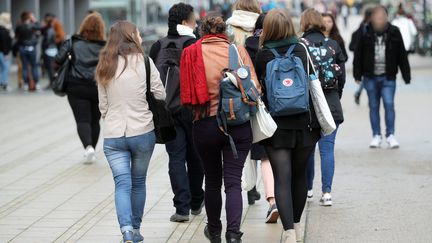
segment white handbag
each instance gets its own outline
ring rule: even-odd
[[[326,99],[322,89],[322,86],[315,69],[307,47],[303,43],[299,43],[305,48],[307,55],[308,62],[307,69],[307,73],[309,74],[309,67],[311,66],[314,73],[313,75],[309,75],[310,82],[310,93],[312,101],[318,121],[321,127],[322,132],[324,136],[330,135],[332,133],[336,130],[336,125],[332,115]]]
[[[244,191],[249,191],[253,189],[256,185],[257,177],[257,161],[255,160],[251,160],[250,157],[250,151],[245,161],[244,168],[243,168],[241,180],[242,180],[241,186]]]
[[[263,101],[259,98],[257,102],[258,104],[257,111],[256,115],[251,118],[251,125],[253,136],[253,143],[256,143],[268,138],[272,137],[275,132],[277,128],[277,125],[269,113]]]

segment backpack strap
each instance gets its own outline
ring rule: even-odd
[[[307,74],[309,77],[310,73],[310,67],[312,67],[313,73],[317,77],[318,77],[312,60],[310,56],[310,54],[308,50],[308,49],[304,43],[300,42],[300,44],[304,47],[307,57],[307,64],[308,62],[307,69]]]
[[[238,154],[235,143],[232,137],[228,132],[227,119],[226,115],[223,111],[222,109],[218,109],[220,113],[218,117],[217,115],[217,120],[219,125],[219,129],[224,133],[224,135],[228,137],[231,149],[233,153],[233,157],[236,159],[238,159]],[[221,104],[218,105],[221,106]]]
[[[273,54],[275,57],[276,58],[278,58],[282,56],[275,50],[277,49],[272,48],[270,49],[269,49]]]
[[[143,55],[145,64],[146,78],[146,97],[149,97],[149,95],[151,92],[150,77],[151,79],[151,70],[149,58],[148,56],[144,56]]]
[[[239,67],[239,55],[236,46],[233,44],[232,43],[229,47],[229,69],[232,70],[237,70]]]
[[[291,56],[296,46],[295,44],[292,44],[287,51],[285,55],[285,57],[287,57]]]

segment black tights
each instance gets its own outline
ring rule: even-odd
[[[95,148],[97,144],[99,136],[100,130],[100,124],[99,122],[101,114],[100,114],[98,106],[98,102],[97,91],[93,93],[90,88],[85,89],[85,86],[78,89],[83,91],[78,95],[74,92],[68,92],[68,100],[73,112],[77,125],[77,131],[84,148],[90,145]]]
[[[275,196],[276,202],[283,226],[284,230],[294,229],[294,223],[300,222],[301,216],[306,202],[307,194],[307,161],[314,147],[307,147],[291,149],[276,149],[271,146],[266,146],[265,148],[269,158],[274,175],[275,187]]]

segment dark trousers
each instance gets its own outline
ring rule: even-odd
[[[100,132],[100,126],[99,121],[101,116],[98,105],[98,95],[97,88],[92,86],[69,84],[67,90],[67,95],[69,103],[72,109],[77,126],[78,134],[82,143],[85,148],[90,145],[95,148],[97,144]]]
[[[283,148],[275,148],[267,145],[265,148],[270,161],[274,176],[275,184],[275,197],[284,230],[294,229],[294,223],[299,223],[306,202],[307,192],[307,167],[309,156],[313,152],[314,146],[294,148],[293,149]]]
[[[192,115],[187,111],[183,111],[174,116],[176,123],[176,139],[166,144],[166,150],[169,156],[169,173],[171,185],[174,195],[173,202],[176,209],[176,213],[182,215],[189,215],[189,211],[199,209],[204,199],[204,192],[202,188],[204,176],[202,165],[194,145],[193,143],[192,130]]]
[[[37,62],[37,58],[36,47],[32,46],[24,47],[23,45],[19,50],[20,56],[22,63],[23,68],[22,73],[25,84],[29,85],[29,66],[31,67],[32,77],[36,84],[40,83],[39,82],[39,75]]]
[[[238,153],[238,158],[235,159],[229,143],[228,137],[221,132],[218,126],[216,119],[212,117],[195,122],[193,128],[193,135],[195,144],[204,166],[205,180],[205,204],[208,220],[208,226],[210,231],[215,232],[220,232],[222,228],[221,218],[222,202],[221,190],[223,179],[225,188],[226,198],[227,232],[239,233],[242,214],[242,197],[241,178],[245,160],[251,147],[252,137],[251,127],[249,123],[242,125],[233,127],[229,127],[228,132],[233,137]]]

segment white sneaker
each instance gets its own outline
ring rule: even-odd
[[[375,135],[372,140],[369,147],[372,148],[380,148],[381,146],[382,139],[380,135]]]
[[[283,232],[282,237],[281,243],[296,243],[296,234],[294,229],[290,229],[292,230],[287,230]]]
[[[400,147],[398,146],[400,146],[398,142],[393,134],[389,135],[387,138],[387,142],[389,146],[390,149],[396,149]]]
[[[36,84],[35,89],[37,91],[41,91],[42,90],[40,84]]]
[[[321,206],[332,206],[332,198],[330,194],[331,193],[324,193],[321,199],[320,198],[320,202]]]
[[[303,239],[303,235],[304,231],[302,230],[301,225],[300,223],[294,223],[294,228],[296,236],[296,240],[297,242],[301,242]]]
[[[312,202],[313,200],[313,190],[308,190],[307,196],[307,200],[308,202]]]
[[[29,85],[28,84],[24,84],[23,87],[24,92],[25,91],[29,91]]]
[[[91,164],[95,162],[96,162],[96,157],[94,148],[91,146],[87,146],[87,147],[84,153],[84,164]]]

